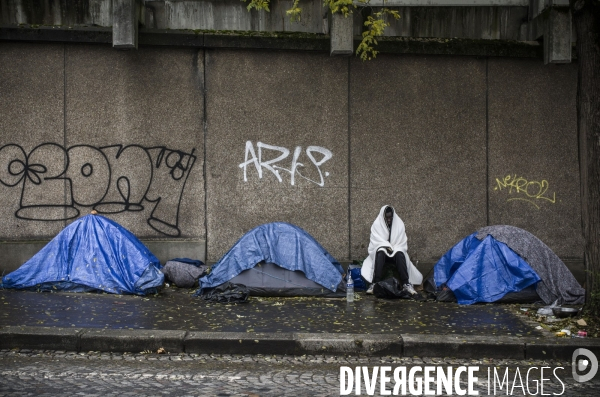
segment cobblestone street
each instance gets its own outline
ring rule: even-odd
[[[495,395],[524,395],[521,386],[512,383],[516,367],[520,368],[524,385],[527,369],[534,367],[565,367],[556,371],[565,388],[551,376],[553,370],[548,370],[546,377],[551,379],[545,383],[544,395],[597,396],[600,389],[600,382],[597,378],[587,383],[577,383],[572,380],[570,363],[553,360],[547,361],[488,360],[461,360],[441,358],[295,356],[163,354],[148,353],[142,354],[81,353],[53,351],[4,350],[0,352],[0,396],[55,396],[60,395],[83,396],[334,396],[340,395],[340,367],[375,366],[406,367],[407,371],[414,366],[436,365],[444,367],[479,366],[477,388],[480,395],[488,395],[487,368],[495,368],[504,372],[508,366],[511,383],[508,392],[497,389]],[[541,390],[536,391],[537,383],[530,380],[528,384],[532,395],[542,395]],[[379,384],[374,393],[379,396]],[[361,395],[367,395],[364,386]],[[466,389],[465,382],[460,383]]]

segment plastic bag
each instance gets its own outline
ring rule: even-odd
[[[247,302],[249,294],[249,289],[245,285],[227,282],[209,290],[201,295],[199,296],[203,299],[207,301],[221,303],[242,303]]]
[[[538,315],[549,316],[553,315],[552,307],[553,308],[558,306],[558,299],[551,304],[551,305],[540,308],[537,312]]]
[[[377,298],[392,299],[410,299],[410,294],[403,290],[403,287],[399,283],[397,279],[393,278],[389,278],[382,281],[375,283],[373,293]]]

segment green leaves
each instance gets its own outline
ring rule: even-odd
[[[287,10],[286,13],[290,18],[291,22],[299,22],[301,17],[301,9],[302,8],[298,7],[299,1],[299,0],[294,0],[294,2],[291,9]]]
[[[269,8],[270,0],[250,0],[247,7],[248,11],[249,11],[253,8],[259,11],[262,10],[266,10],[268,13],[270,10]],[[247,2],[249,0],[240,0],[243,2]]]
[[[375,57],[380,52],[375,50],[374,46],[378,44],[376,37],[382,36],[386,27],[390,26],[386,19],[386,15],[389,15],[395,19],[399,19],[400,17],[398,11],[385,8],[375,13],[371,16],[368,16],[364,24],[368,29],[362,33],[363,39],[357,48],[356,53],[363,61],[370,60]]]
[[[370,60],[376,57],[379,52],[374,48],[378,44],[377,37],[383,36],[386,27],[390,25],[387,21],[387,16],[393,17],[396,20],[400,18],[398,11],[385,8],[368,16],[363,25],[367,28],[362,34],[362,40],[357,48],[356,53],[363,61]],[[339,13],[346,17],[352,14],[354,10],[358,8],[352,0],[323,0],[324,6],[329,8],[332,14]],[[251,9],[270,11],[269,6],[271,0],[240,0],[243,2],[248,3],[247,8],[250,12]],[[301,18],[301,14],[302,10],[299,6],[299,0],[294,0],[292,7],[285,12],[292,22],[299,22]],[[369,5],[370,0],[358,0],[358,2],[364,4],[363,8]]]
[[[337,13],[341,13],[344,17],[348,17],[352,13],[352,9],[357,7],[353,4],[353,0],[324,0],[324,6],[328,6],[332,13],[332,14]]]

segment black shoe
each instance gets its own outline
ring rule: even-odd
[[[403,285],[403,290],[410,298],[411,299],[418,301],[420,301],[424,300],[424,299],[421,294],[417,292],[411,284],[407,284]]]

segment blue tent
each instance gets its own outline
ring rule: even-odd
[[[477,238],[477,231],[462,240],[447,252],[434,266],[434,277],[435,283],[438,288],[445,284],[454,294],[459,304],[472,304],[478,302],[495,302],[510,292],[516,292],[539,282],[540,278],[527,262],[505,244],[495,239],[490,235],[481,240]]]
[[[63,230],[33,257],[16,270],[3,277],[0,284],[1,288],[41,290],[62,290],[78,292],[84,291],[99,290],[111,293],[125,293],[141,295],[155,292],[157,287],[163,285],[164,279],[159,260],[130,232],[115,222],[99,215],[87,215],[75,221]]]
[[[205,289],[215,287],[229,281],[245,284],[252,281],[250,275],[242,279],[236,278],[240,273],[252,269],[254,274],[261,275],[266,283],[256,287],[260,289],[269,289],[271,283],[277,284],[277,294],[288,295],[283,289],[295,289],[293,294],[301,294],[301,290],[309,287],[297,278],[300,273],[304,278],[316,283],[319,288],[335,292],[342,281],[343,269],[339,263],[310,235],[298,226],[282,222],[261,225],[253,229],[240,238],[236,243],[211,269],[210,274],[200,279],[200,288],[196,294],[200,295]],[[271,264],[296,274],[280,274]],[[256,265],[264,261],[267,265],[261,265],[259,270]]]

